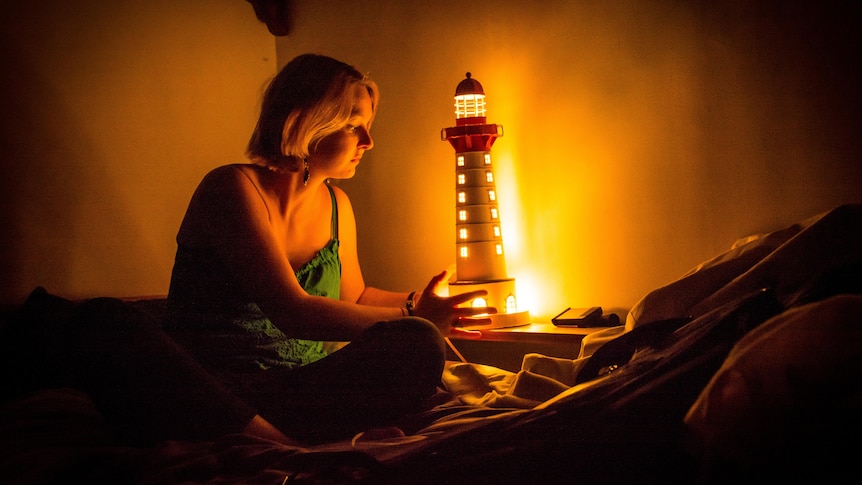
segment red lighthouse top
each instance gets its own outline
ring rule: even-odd
[[[482,86],[477,80],[473,79],[471,72],[466,72],[466,78],[457,85],[455,92],[455,104],[456,126],[442,129],[441,138],[450,142],[458,153],[478,150],[489,151],[496,138],[502,135],[502,126],[495,124],[486,124],[485,94]]]
[[[483,95],[484,97],[484,91],[480,83],[474,79],[473,80],[471,72],[466,72],[466,79],[460,82],[456,88],[455,97],[468,94]]]
[[[481,84],[476,80],[472,78],[472,73],[466,72],[466,78],[459,83],[455,91],[455,105],[456,125],[477,124],[485,124],[485,94]]]

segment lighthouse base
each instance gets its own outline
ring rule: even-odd
[[[496,308],[497,313],[476,316],[480,318],[487,318],[491,319],[491,324],[475,325],[465,324],[465,328],[479,330],[512,327],[530,324],[530,318],[528,310],[521,311],[517,310],[517,301],[515,297],[515,280],[511,278],[498,280],[476,281],[449,281],[449,295],[452,296],[478,290],[485,290],[488,294],[484,297],[484,302],[477,302],[478,298],[462,305],[467,307],[472,306],[486,306]]]
[[[473,325],[465,324],[464,328],[469,330],[472,329],[476,330],[514,327],[526,325],[530,323],[530,316],[528,311],[519,311],[521,312],[503,313],[481,315],[480,318],[491,318],[491,324],[481,325]]]

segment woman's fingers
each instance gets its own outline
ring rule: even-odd
[[[460,305],[468,302],[478,297],[483,297],[487,295],[487,290],[476,290],[469,292],[455,295],[450,297],[450,302],[454,305]],[[494,312],[488,311],[483,312],[485,313],[496,313],[496,309]],[[481,308],[488,308],[486,307],[478,307]]]
[[[458,319],[458,327],[451,327],[456,328],[468,329],[471,327],[475,327],[487,325],[493,323],[491,319],[487,317],[463,317]]]
[[[480,307],[466,306],[457,306],[468,302],[478,297],[482,297],[488,294],[485,290],[479,290],[450,297],[450,304],[454,305],[454,316],[459,319],[463,320],[472,325],[485,325],[491,323],[490,318],[484,317],[481,315],[496,314],[498,310],[494,307],[484,306]]]
[[[481,326],[493,323],[488,315],[497,313],[496,308],[487,306],[477,307],[464,305],[477,298],[487,296],[487,290],[476,290],[445,297],[438,296],[438,290],[449,278],[452,273],[448,268],[439,274],[432,277],[422,294],[417,305],[417,314],[437,323],[444,332],[448,331],[468,338],[480,338],[482,334],[463,327]]]
[[[457,336],[458,338],[475,339],[482,339],[482,332],[478,330],[472,330],[464,328],[452,327],[449,332],[451,336]]]

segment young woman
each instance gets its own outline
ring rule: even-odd
[[[435,389],[441,375],[445,352],[442,337],[464,330],[457,325],[460,319],[495,310],[457,307],[482,291],[444,298],[435,292],[449,274],[436,274],[422,292],[393,292],[365,286],[357,254],[356,229],[352,206],[345,192],[328,181],[352,178],[365,152],[374,146],[370,131],[379,100],[376,84],[349,65],[325,56],[309,54],[296,57],[277,74],[264,95],[260,117],[247,150],[251,163],[220,166],[206,175],[194,194],[177,236],[178,246],[169,293],[169,332],[198,358],[222,383],[257,409],[260,416],[288,435],[310,443],[341,438],[370,427],[396,424],[400,417],[415,410]],[[351,342],[333,353],[328,342]]]

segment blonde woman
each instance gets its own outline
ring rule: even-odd
[[[358,260],[354,213],[347,193],[328,181],[353,177],[363,156],[374,144],[370,131],[380,97],[375,83],[347,64],[325,56],[308,54],[295,58],[278,73],[264,95],[260,117],[248,147],[249,163],[225,165],[207,174],[195,192],[177,236],[178,245],[169,294],[168,331],[230,389],[257,410],[258,414],[288,436],[311,442],[343,438],[369,427],[395,425],[400,417],[416,410],[437,388],[446,354],[442,338],[461,331],[459,320],[495,309],[458,307],[483,291],[442,298],[435,291],[447,278],[446,271],[433,277],[422,292],[393,292],[366,286]],[[332,354],[325,342],[348,341],[348,345]]]

